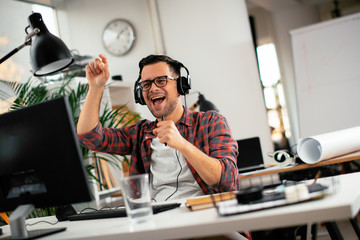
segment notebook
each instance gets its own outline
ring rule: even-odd
[[[237,157],[237,166],[239,170],[239,173],[242,173],[256,170],[263,169],[265,168],[261,149],[260,141],[259,137],[253,137],[251,138],[237,140],[238,145],[239,153]]]

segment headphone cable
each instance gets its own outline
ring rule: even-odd
[[[186,94],[184,94],[184,99],[185,107],[187,110],[187,105]]]
[[[179,185],[179,177],[182,171],[182,166],[180,162],[180,160],[177,153],[177,150],[175,150],[175,154],[180,167],[180,170],[177,176],[176,183],[176,188],[174,192],[165,199],[165,201],[166,201],[176,193],[178,189]]]

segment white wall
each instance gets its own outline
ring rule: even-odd
[[[227,117],[235,138],[239,139],[254,136],[260,136],[265,158],[272,150],[269,128],[266,121],[266,116],[251,38],[246,8],[244,1],[232,0],[221,1],[217,0],[208,1],[202,0],[194,1],[158,0],[157,4],[166,54],[184,63],[190,71],[192,79],[192,92],[200,91],[209,100],[215,103],[221,113]],[[75,1],[66,1],[62,9],[66,14],[66,19],[72,48],[77,49],[83,54],[89,54],[95,56],[99,53],[105,51],[101,43],[101,36],[103,29],[108,22],[115,18],[125,18],[132,22],[135,27],[137,36],[135,45],[131,52],[123,57],[114,57],[108,54],[111,74],[122,74],[125,81],[134,82],[138,74],[138,62],[142,57],[155,52],[155,45],[151,22],[148,2],[142,0],[130,1],[126,0],[116,1],[109,0],[100,2],[91,0],[79,0]],[[144,118],[153,118],[146,108],[138,106],[139,111]],[[187,99],[187,105],[191,106],[195,102],[197,94],[191,94]]]
[[[68,34],[69,41],[71,48],[79,50],[80,54],[96,57],[101,53],[106,54],[108,58],[110,75],[122,75],[124,81],[134,83],[138,76],[138,63],[140,59],[154,52],[154,44],[147,1],[139,0],[104,0],[100,2],[95,0],[78,0],[74,1],[66,1],[62,4],[57,6],[61,13],[59,16],[60,32]],[[136,41],[134,46],[127,55],[120,57],[114,56],[106,52],[101,41],[103,31],[108,22],[117,18],[123,18],[131,22],[135,29]],[[153,118],[151,114],[145,106],[137,105],[137,111],[145,118]],[[62,25],[63,21],[66,24]]]
[[[282,8],[278,8],[264,9],[259,7],[250,9],[249,14],[255,18],[255,25],[258,43],[259,45],[271,42],[274,42],[276,46],[281,74],[281,78],[280,80],[284,87],[284,92],[286,99],[286,107],[289,115],[289,119],[291,127],[291,132],[290,145],[295,145],[298,139],[298,121],[296,97],[293,69],[293,63],[289,31],[295,28],[312,24],[319,21],[319,18],[315,7],[309,5],[305,6],[298,4],[290,4],[289,6]]]
[[[253,5],[249,12],[255,17],[257,36],[260,44],[268,42],[275,42],[278,55],[281,74],[281,81],[284,87],[288,113],[289,111],[290,122],[292,135],[290,141],[290,145],[295,145],[299,138],[299,130],[298,115],[296,97],[292,52],[289,32],[292,30],[330,19],[331,15],[330,13],[334,6],[332,2],[325,3],[320,5],[311,5],[295,1],[291,2],[289,1],[288,5],[279,7],[274,7],[269,0],[260,0],[261,3],[267,3],[260,5],[265,8],[257,8]],[[346,2],[341,2],[341,10],[343,15],[353,14],[360,11],[360,6],[358,2],[350,0]],[[256,0],[251,0],[254,2],[259,2]]]
[[[297,109],[295,86],[294,78],[293,61],[291,47],[291,41],[289,33],[290,30],[303,26],[305,26],[320,21],[315,8],[311,7],[298,6],[291,8],[283,9],[272,14],[274,23],[276,35],[276,45],[279,46],[277,50],[281,69],[282,81],[284,88],[288,112],[290,116],[291,132],[292,132],[291,141],[292,145],[296,144],[299,138],[298,120]],[[292,21],[288,21],[288,19],[292,19]]]
[[[267,143],[262,143],[265,152],[272,148],[268,142],[267,131],[267,125],[263,125],[257,130],[253,130],[251,119],[262,119],[264,114],[259,98],[261,94],[256,89],[254,93],[249,90],[239,96],[239,90],[251,88],[258,84],[258,78],[255,73],[246,12],[243,0],[239,1],[226,0],[192,1],[158,0],[108,0],[99,2],[92,0],[52,0],[53,5],[57,7],[60,24],[60,32],[62,40],[72,49],[79,49],[81,54],[89,54],[95,56],[99,53],[105,51],[101,44],[101,33],[107,22],[114,18],[121,17],[128,19],[135,25],[137,32],[137,41],[134,49],[127,55],[123,57],[115,57],[109,56],[111,74],[122,74],[125,81],[133,82],[138,73],[137,64],[139,59],[150,53],[156,52],[148,2],[157,3],[160,14],[160,19],[164,33],[164,48],[169,55],[185,63],[191,73],[193,81],[193,93],[187,97],[188,107],[196,101],[196,91],[201,91],[209,100],[213,101],[224,115],[228,118],[236,138],[243,138],[261,134]],[[298,138],[297,127],[297,117],[292,57],[289,31],[304,26],[327,19],[330,8],[325,6],[317,7],[304,6],[297,2],[298,5],[267,9],[272,12],[262,16],[268,29],[262,29],[260,36],[262,41],[268,41],[266,34],[273,35],[277,48],[283,83],[290,113],[293,134],[291,140],[291,144],[295,144]],[[1,57],[23,42],[25,36],[24,29],[27,24],[27,17],[32,13],[29,4],[13,0],[0,0],[0,21],[12,24],[2,24],[0,28],[0,51]],[[0,79],[15,80],[27,80],[30,75],[29,46],[15,55],[0,66]],[[359,11],[359,4],[349,6],[342,5],[344,15]],[[145,107],[137,107],[143,118],[153,118]],[[247,108],[248,104],[254,108]],[[230,82],[230,84],[217,84]],[[220,31],[220,35],[214,34]]]
[[[255,136],[260,136],[264,157],[268,158],[267,153],[273,151],[270,139],[270,130],[267,124],[266,114],[259,79],[246,8],[244,1],[232,0],[221,1],[215,0],[199,0],[195,1],[189,0],[178,1],[174,0],[160,0],[159,5],[160,17],[164,34],[165,49],[170,56],[175,56],[187,66],[191,72],[193,91],[199,91],[217,106],[220,111],[228,120],[234,135],[237,139]]]
[[[140,59],[139,58],[151,53],[153,53],[154,45],[152,38],[151,26],[149,22],[149,14],[147,8],[147,2],[142,0],[104,0],[100,1],[92,0],[78,0],[74,1],[66,1],[65,10],[68,19],[60,18],[60,27],[63,20],[67,21],[68,32],[70,39],[72,49],[78,49],[81,54],[88,54],[95,57],[100,53],[105,53],[108,57],[110,65],[109,66],[111,74],[114,75],[121,74],[126,81],[134,82],[137,78],[138,72],[138,68],[137,64]],[[108,22],[116,18],[123,18],[128,20],[135,26],[136,40],[135,46],[130,53],[123,57],[119,57],[113,56],[107,53],[104,48],[101,41],[103,31]]]
[[[234,136],[237,139],[260,136],[263,153],[266,163],[270,160],[267,154],[273,151],[260,84],[252,42],[247,12],[244,0],[185,0],[181,1],[173,0],[158,0],[159,18],[163,32],[165,53],[184,63],[189,69],[192,79],[192,92],[200,91],[209,100],[213,102],[228,120]],[[101,1],[89,0],[78,0],[74,1],[58,1],[57,6],[61,37],[70,49],[77,49],[81,54],[95,56],[100,53],[106,53],[100,40],[103,29],[108,22],[115,18],[124,18],[132,22],[135,27],[137,37],[135,45],[130,53],[122,57],[114,57],[108,54],[111,74],[122,74],[124,81],[133,83],[138,75],[138,61],[147,55],[155,52],[155,44],[153,35],[148,1],[138,0],[105,0]],[[144,118],[152,118],[145,106],[138,110]],[[190,94],[186,105],[191,106],[196,101],[196,94]]]

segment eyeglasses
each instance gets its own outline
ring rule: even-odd
[[[176,80],[176,79],[169,76],[160,76],[155,78],[152,80],[148,80],[142,81],[141,80],[139,84],[143,91],[149,91],[153,83],[158,87],[165,87],[167,85],[168,79],[177,81]]]

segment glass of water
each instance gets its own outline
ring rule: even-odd
[[[153,213],[152,211],[150,190],[149,181],[149,174],[138,174],[140,175],[135,175],[121,179],[121,186],[125,205],[128,217],[132,223],[137,223],[145,221],[151,219]]]

